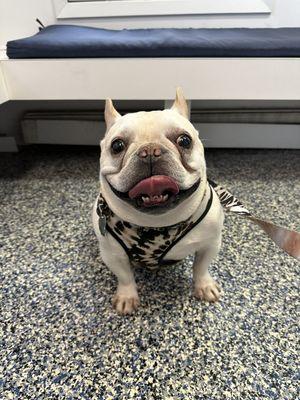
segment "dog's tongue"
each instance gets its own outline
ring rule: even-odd
[[[136,185],[129,191],[129,197],[132,199],[142,195],[146,195],[150,197],[163,195],[166,192],[171,192],[172,194],[176,194],[179,192],[179,188],[176,182],[171,178],[167,176],[161,175],[155,175],[141,181]]]

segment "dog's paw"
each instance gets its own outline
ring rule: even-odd
[[[112,303],[114,307],[119,315],[126,315],[133,314],[137,309],[140,303],[139,298],[139,297],[136,291],[134,291],[131,293],[124,293],[123,291],[117,290],[116,294],[114,295]]]
[[[212,302],[216,302],[220,299],[221,293],[221,287],[210,277],[209,279],[205,279],[202,281],[196,284],[194,288],[194,296],[198,299],[205,301]]]

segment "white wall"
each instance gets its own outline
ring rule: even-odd
[[[52,24],[56,22],[54,8],[51,0],[0,0],[0,48],[5,47],[7,41],[14,39],[32,35],[38,31],[38,26],[34,19],[39,18],[43,20],[45,24]]]
[[[272,13],[269,15],[231,15],[224,16],[220,15],[212,16],[178,16],[156,17],[135,17],[91,19],[79,20],[81,19],[59,21],[59,23],[77,24],[118,29],[122,28],[169,27],[263,27],[300,26],[300,0],[264,0],[272,9]],[[38,31],[38,26],[35,20],[38,17],[45,25],[57,23],[52,0],[0,0],[0,49],[5,47],[6,41],[32,35]]]

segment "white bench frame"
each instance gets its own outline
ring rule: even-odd
[[[101,100],[107,97],[122,100],[140,99],[151,100],[166,100],[174,98],[174,88],[181,85],[188,100],[300,100],[300,58],[113,58],[93,59],[8,59],[0,61],[2,80],[0,72],[0,103],[9,100],[81,100],[94,99]]]

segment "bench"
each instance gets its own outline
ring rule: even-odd
[[[8,55],[15,58],[2,57],[0,61],[0,103],[9,100],[102,100],[108,97],[121,100],[165,100],[166,104],[173,98],[175,86],[182,86],[188,101],[199,100],[277,100],[283,101],[300,100],[300,28],[258,29],[234,29],[134,30],[133,35],[127,30],[119,32],[100,29],[57,25],[48,27],[33,37],[8,43]],[[83,56],[78,53],[84,44],[82,40],[91,35],[96,46],[88,45]],[[95,38],[96,34],[103,34],[103,30],[107,37],[102,48]],[[124,43],[120,40],[120,34],[124,35],[126,45],[119,57],[115,57]],[[31,47],[39,38],[43,39],[35,49]],[[42,47],[46,36],[48,47]],[[162,57],[162,49],[168,56]],[[69,43],[65,43],[65,37],[69,38]],[[142,40],[138,38],[142,33]],[[56,56],[50,59],[51,54]],[[116,40],[112,41],[114,35]]]

